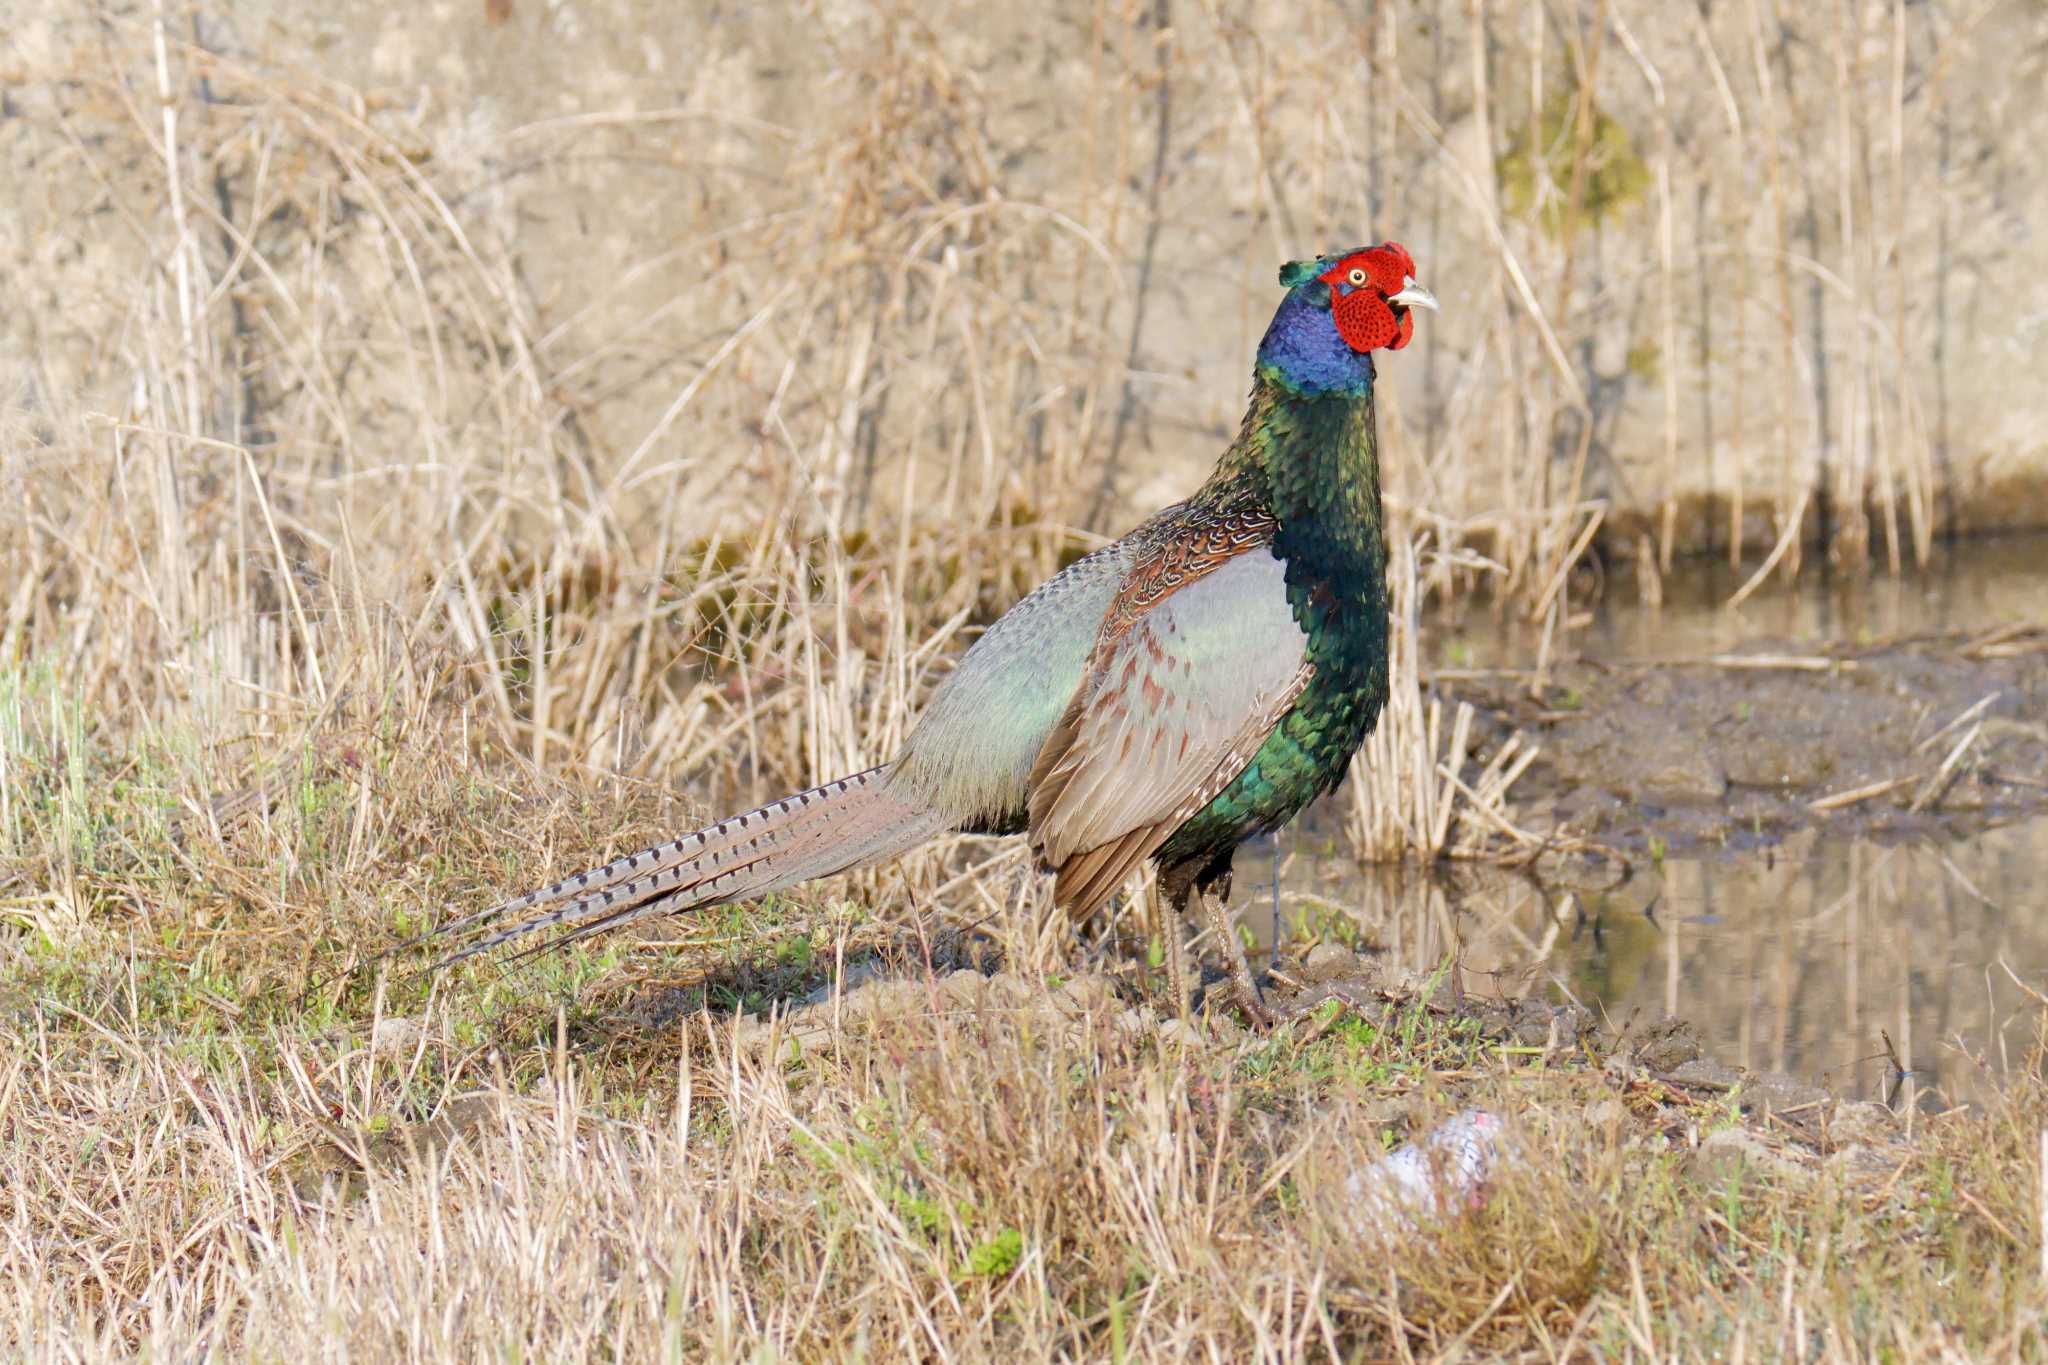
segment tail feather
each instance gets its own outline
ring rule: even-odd
[[[951,822],[919,801],[894,789],[887,767],[878,767],[809,789],[460,918],[425,937],[444,938],[509,915],[536,912],[436,961],[434,970],[556,925],[568,926],[568,933],[535,948],[551,947],[646,917],[749,899],[820,877],[897,855],[947,828]]]

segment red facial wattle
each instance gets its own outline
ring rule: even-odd
[[[1340,336],[1354,351],[1367,352],[1383,347],[1396,350],[1406,345],[1412,333],[1412,318],[1404,314],[1398,318],[1383,296],[1368,286],[1337,299],[1333,305],[1333,313]]]
[[[1388,242],[1379,247],[1347,256],[1318,278],[1332,289],[1332,314],[1341,337],[1354,351],[1367,352],[1381,347],[1397,351],[1409,343],[1413,333],[1413,317],[1407,309],[1394,307],[1388,300],[1403,291],[1415,272],[1413,259],[1399,244]]]

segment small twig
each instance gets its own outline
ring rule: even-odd
[[[1800,655],[1738,655],[1720,654],[1707,657],[1699,662],[1714,667],[1743,670],[1779,670],[1829,672],[1854,670],[1858,665],[1855,661],[1824,656]]]
[[[1920,742],[1914,752],[1925,752],[1946,734],[1977,719],[1986,708],[2002,694],[2003,689],[1994,689]]]
[[[1857,788],[1831,794],[1808,803],[1808,809],[1815,812],[1832,811],[1880,796],[1912,782],[1913,778],[1909,775],[1876,781]]]
[[[1918,814],[1942,797],[1952,783],[1962,758],[1981,733],[1984,723],[1980,720],[1957,742],[1936,772],[1922,788],[1909,806],[1909,813]]]
[[[2048,630],[2039,623],[2023,622],[2008,624],[1973,637],[1961,646],[1959,652],[1965,656],[1978,659],[2015,656],[2048,648]]]
[[[1519,1273],[1508,1277],[1489,1304],[1450,1344],[1442,1357],[1448,1359],[1458,1357],[1480,1328],[1500,1309],[1519,1286]]]
[[[2048,1006],[2048,996],[2024,982],[2001,956],[1998,960],[1998,964],[2018,987],[2042,1006]],[[2044,1178],[2048,1178],[2048,1173],[2044,1173]]]
[[[1959,1184],[1954,1187],[1956,1195],[1974,1209],[2002,1235],[2016,1247],[2024,1248],[2025,1242],[1984,1205]]]
[[[1810,486],[1801,490],[1797,501],[1778,540],[1769,554],[1752,576],[1730,597],[1725,605],[1731,609],[1738,607],[1758,590],[1788,552],[1797,542],[1803,527],[1804,518],[1812,490]]]

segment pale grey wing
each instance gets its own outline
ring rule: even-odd
[[[998,829],[1023,827],[1032,764],[1083,680],[1087,660],[1105,616],[1138,553],[1140,531],[1079,560],[1016,603],[972,645],[936,690],[894,766],[893,777],[957,824]]]
[[[1130,845],[1112,861],[1129,865],[1156,845],[1239,774],[1308,680],[1307,640],[1288,607],[1282,562],[1265,546],[1237,556],[1170,594],[1140,617],[1101,665],[1042,755],[1030,805],[1033,844],[1045,864],[1059,869],[1077,856],[1122,841]]]

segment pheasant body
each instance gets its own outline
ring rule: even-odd
[[[1289,392],[1283,375],[1263,370],[1240,444],[1262,452],[1258,473],[1236,476],[1256,487],[1264,474],[1260,500],[1275,510],[1274,553],[1285,563],[1287,605],[1304,634],[1313,678],[1235,781],[1162,846],[1161,863],[1168,866],[1225,855],[1244,839],[1276,828],[1340,781],[1352,756],[1372,729],[1386,700],[1388,631],[1384,541],[1369,371],[1363,393],[1307,396]],[[1271,451],[1298,451],[1290,460],[1276,461]]]
[[[554,924],[569,930],[543,948],[649,915],[741,900],[896,855],[946,829],[1028,835],[1041,864],[1056,874],[1055,900],[1078,918],[1097,910],[1147,856],[1159,863],[1163,890],[1176,907],[1227,884],[1233,850],[1246,838],[1277,827],[1338,782],[1381,711],[1387,692],[1388,600],[1372,387],[1374,348],[1406,345],[1414,306],[1435,307],[1404,250],[1389,243],[1284,266],[1287,295],[1262,341],[1241,432],[1200,491],[1048,580],[995,621],[939,686],[903,750],[889,763],[759,808],[442,926],[436,937],[521,913],[527,916],[443,959],[451,962]],[[1226,934],[1239,995],[1251,1013],[1269,1018],[1234,939]]]

